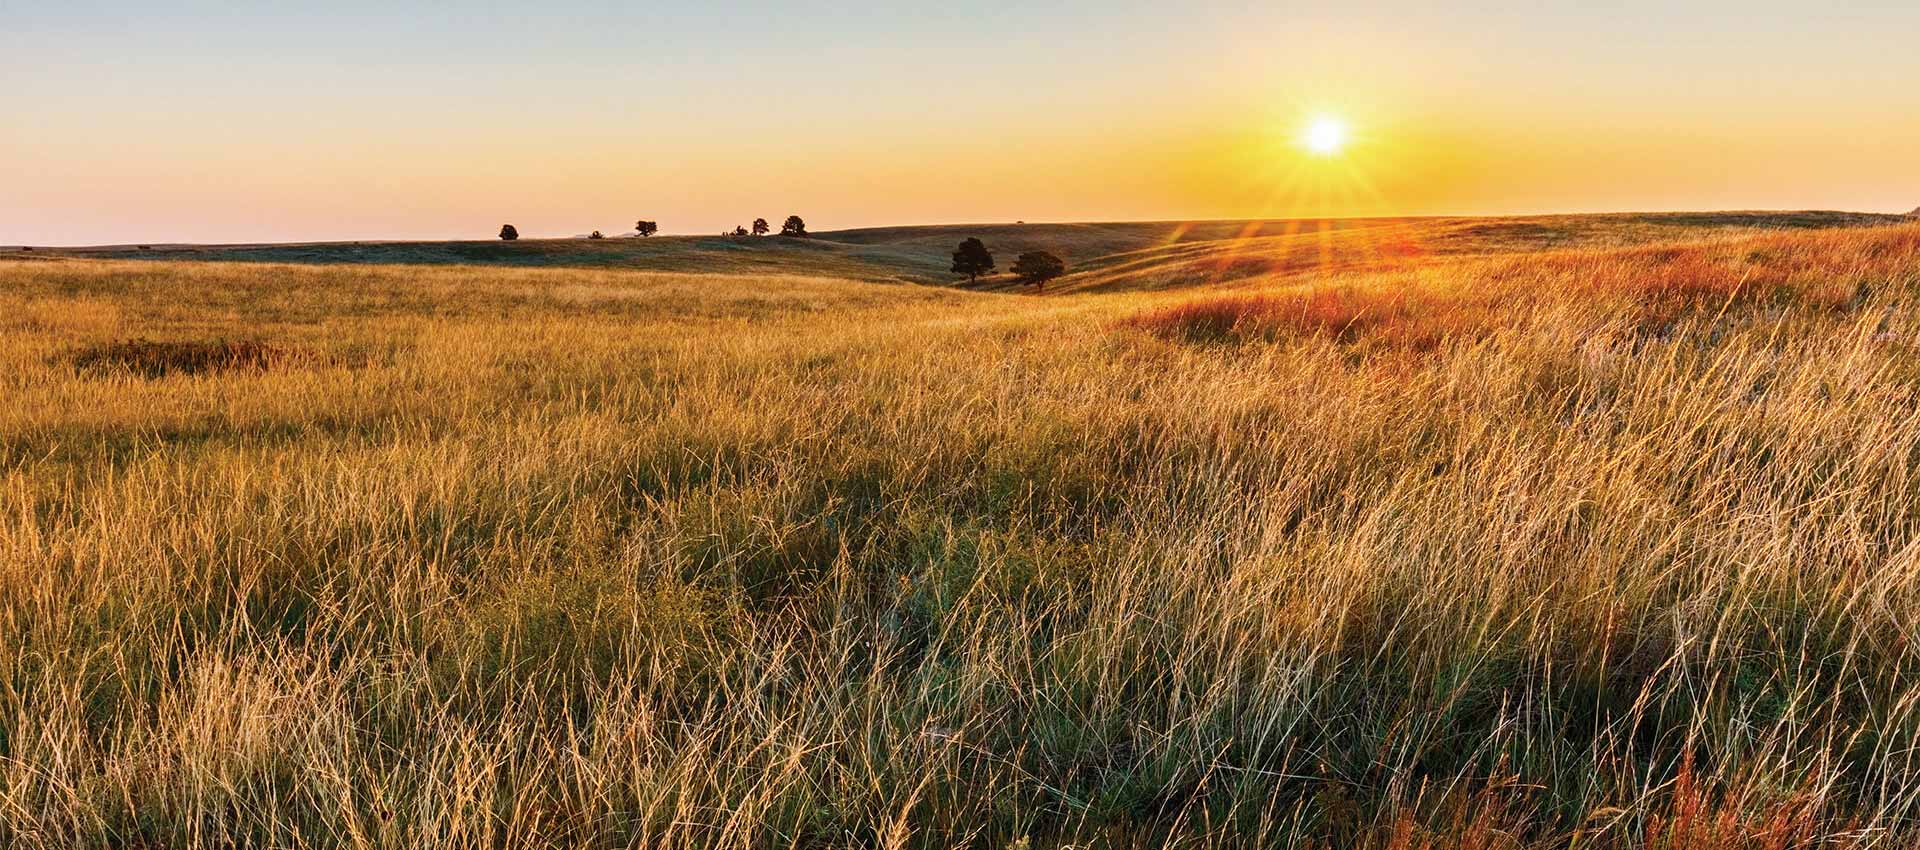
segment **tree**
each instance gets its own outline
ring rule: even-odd
[[[1037,250],[1021,253],[1009,270],[1025,283],[1035,284],[1043,293],[1045,283],[1064,274],[1067,268],[1061,259],[1047,251]]]
[[[979,239],[970,237],[961,243],[953,254],[952,272],[967,275],[970,283],[976,283],[979,276],[983,274],[991,274],[995,268],[995,262],[992,255]]]
[[[593,230],[587,238],[596,240],[605,238],[599,230]]]
[[[738,237],[744,237],[749,235],[749,231],[744,227],[736,226],[731,235]]]
[[[504,224],[500,230],[499,235],[499,239],[510,241],[519,239],[519,235],[517,230],[512,224]]]
[[[781,236],[798,237],[807,237],[805,221],[797,215],[789,215],[783,224],[781,231]]]
[[[770,231],[770,225],[765,218],[756,218],[752,225],[752,234],[755,236],[766,236]]]
[[[658,229],[657,222],[645,220],[641,220],[636,222],[635,230],[642,237],[649,237],[657,233]]]

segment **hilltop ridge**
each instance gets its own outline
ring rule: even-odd
[[[985,223],[874,227],[818,232],[806,237],[659,236],[646,238],[284,243],[274,244],[107,246],[40,250],[39,255],[115,258],[311,264],[450,265],[624,269],[682,273],[811,275],[874,282],[958,285],[959,278],[948,271],[953,248],[962,238],[980,237],[1007,267],[1019,252],[1044,249],[1065,259],[1069,272],[1049,292],[1156,289],[1235,282],[1300,272],[1382,267],[1428,257],[1469,256],[1587,247],[1614,247],[1712,235],[1788,230],[1879,226],[1908,221],[1908,216],[1828,211],[1631,213],[1493,217],[1382,218],[1058,223]],[[1016,283],[1005,275],[981,279],[980,289],[1006,290]]]

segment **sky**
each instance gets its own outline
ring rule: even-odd
[[[942,2],[614,3],[586,6],[343,0],[314,4],[0,0],[0,245],[490,238],[507,222],[529,237],[628,231],[637,218],[658,221],[663,233],[708,233],[800,213],[813,230],[914,223],[1139,220],[1731,209],[1841,209],[1905,213],[1920,204],[1920,2],[1645,0],[1509,3]],[[1307,126],[1329,116],[1347,127],[1349,143],[1329,156],[1300,144]]]

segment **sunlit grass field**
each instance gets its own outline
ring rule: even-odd
[[[1188,276],[1038,296],[828,277],[561,268],[41,259],[0,261],[0,841],[8,847],[1003,847],[1632,848],[1670,850],[1915,847],[1920,828],[1920,223],[1847,229],[1643,236],[1495,253],[1377,251],[1389,260],[1291,267],[1214,286]]]

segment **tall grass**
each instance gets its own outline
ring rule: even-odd
[[[1433,264],[1250,294],[1257,309],[1217,308],[1205,292],[1036,299],[822,280],[589,272],[85,262],[0,265],[0,842],[19,847],[1137,846],[1782,848],[1912,846],[1920,837],[1920,418],[1920,226]],[[130,340],[258,339],[315,356],[250,369],[176,373],[73,366],[75,350]],[[1227,333],[1189,334],[1181,317],[1224,311]],[[1299,305],[1331,305],[1365,321],[1295,320]]]

